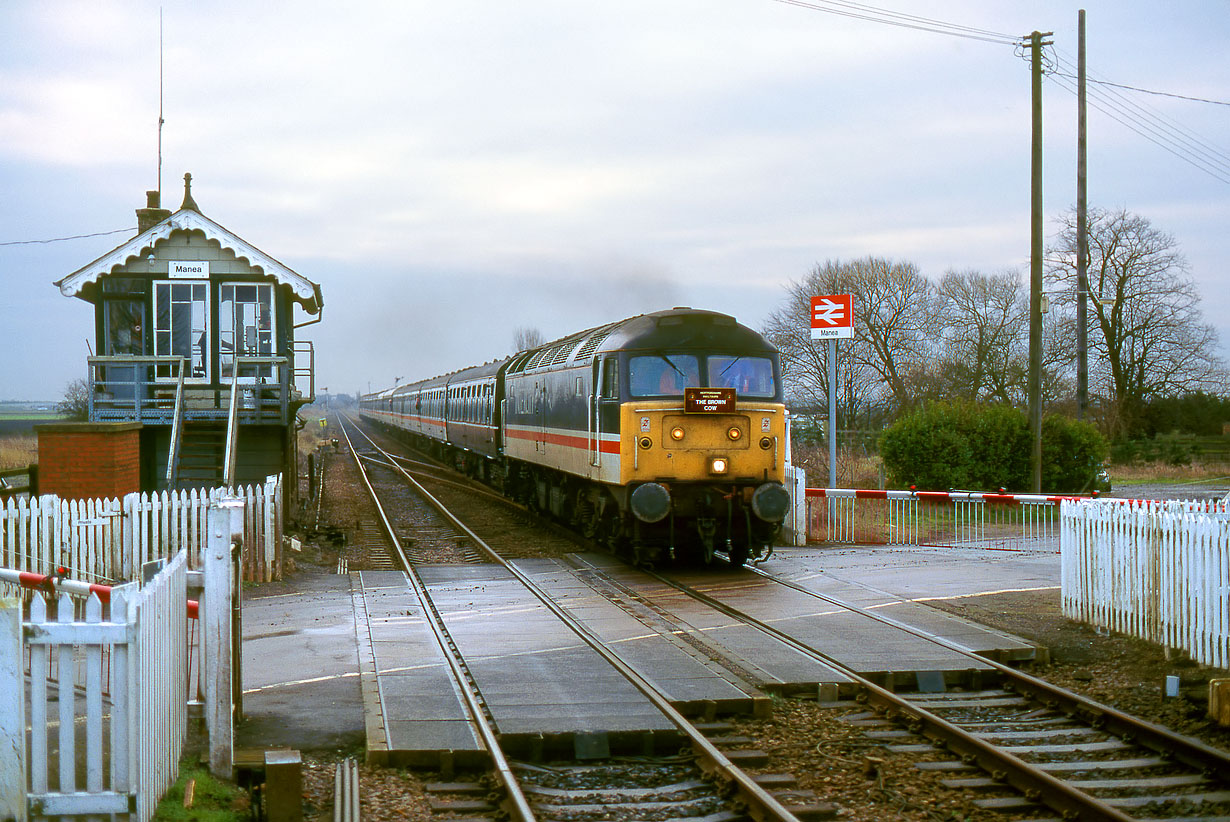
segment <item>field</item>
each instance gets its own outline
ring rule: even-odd
[[[12,435],[33,434],[35,424],[53,422],[60,419],[55,410],[56,403],[50,401],[24,402],[0,401],[0,438]]]
[[[0,471],[25,468],[37,461],[37,439],[34,428],[36,424],[56,422],[59,418],[55,411],[55,401],[22,402],[0,401]]]
[[[1162,482],[1177,484],[1187,483],[1198,484],[1230,480],[1230,460],[1223,458],[1204,458],[1196,457],[1187,465],[1173,465],[1163,461],[1157,461],[1119,465],[1112,464],[1109,469],[1114,487]]]
[[[37,437],[32,434],[22,435],[0,435],[0,471],[25,468],[31,464],[37,462]]]

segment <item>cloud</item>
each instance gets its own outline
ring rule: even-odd
[[[0,240],[65,236],[129,225],[157,175],[158,15],[163,9],[165,40],[164,204],[178,206],[183,172],[194,173],[194,195],[206,214],[325,288],[326,319],[308,329],[329,387],[434,373],[507,353],[514,327],[532,325],[550,337],[677,303],[722,310],[755,327],[783,298],[782,286],[820,260],[872,254],[910,260],[935,277],[947,269],[1020,267],[1029,252],[1029,74],[1012,48],[889,27],[778,3],[646,2],[594,5],[566,0],[332,3],[149,2],[119,4],[49,0],[0,5],[6,47],[0,54]],[[1225,188],[1095,111],[1090,118],[1090,196],[1095,205],[1123,205],[1175,233],[1207,295],[1215,294],[1225,255]],[[1230,20],[1211,2],[1174,7],[1131,1],[1089,3],[1091,69],[1106,79],[1217,98]],[[1062,0],[1020,5],[949,0],[928,13],[949,21],[1007,32],[1055,31],[1056,50],[1075,54],[1076,4]],[[1074,202],[1074,99],[1050,81],[1045,86],[1045,212],[1051,217]],[[116,244],[0,249],[0,279],[25,278],[9,300],[62,300],[49,283]],[[23,323],[22,354],[64,358],[63,373],[81,370],[80,343],[68,344],[54,323]],[[1217,143],[1226,131],[1222,107],[1148,99],[1149,105]],[[88,306],[66,299],[54,317],[80,319],[89,334]],[[1210,301],[1210,318],[1230,330],[1230,316]],[[44,373],[23,369],[20,379],[38,385]],[[15,374],[0,355],[0,386]]]

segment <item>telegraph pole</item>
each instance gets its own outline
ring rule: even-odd
[[[1078,123],[1076,221],[1077,307],[1077,379],[1078,419],[1086,419],[1088,403],[1087,320],[1088,301],[1090,297],[1088,279],[1087,202],[1087,187],[1086,78],[1085,9],[1078,11]]]
[[[1042,39],[1051,35],[1035,31],[1029,36],[1031,51],[1032,101],[1031,178],[1031,258],[1029,391],[1030,421],[1033,444],[1031,461],[1033,493],[1041,493],[1042,433],[1041,361],[1042,339],[1042,316],[1041,311],[1043,260],[1042,124],[1042,45],[1050,45]]]

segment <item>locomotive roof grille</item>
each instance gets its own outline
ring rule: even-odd
[[[532,369],[532,368],[536,367],[543,358],[548,349],[543,348],[535,352],[521,370],[523,371]]]
[[[614,325],[609,325],[600,329],[594,333],[589,338],[574,355],[574,360],[584,360],[591,356],[601,343],[609,337],[612,329]]]

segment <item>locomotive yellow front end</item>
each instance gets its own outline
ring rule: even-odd
[[[761,397],[741,397],[733,387],[710,388],[690,386],[683,389],[681,397],[668,399],[646,398],[625,403],[621,415],[621,485],[631,490],[627,502],[632,521],[631,541],[640,561],[683,555],[709,563],[715,551],[724,553],[735,566],[768,551],[790,507],[790,497],[784,486],[786,439],[785,407],[768,388],[760,388]],[[769,375],[773,364],[765,359],[764,367]]]
[[[759,481],[781,483],[784,478],[785,422],[783,405],[770,403],[738,403],[734,389],[689,388],[683,407],[677,402],[646,402],[625,404],[621,429],[632,434],[625,439],[625,450],[629,450],[622,463],[626,466],[623,485],[648,481],[736,483],[742,485]]]

